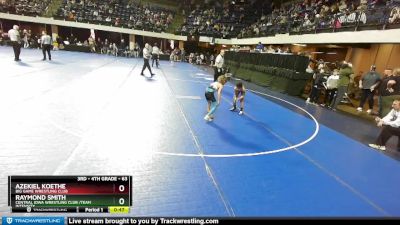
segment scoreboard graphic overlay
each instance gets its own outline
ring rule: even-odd
[[[8,193],[9,199],[8,204],[11,208],[11,212],[19,212],[46,213],[53,212],[58,213],[62,212],[85,213],[128,213],[130,205],[132,207],[132,197],[131,193],[132,181],[132,176],[8,176]]]

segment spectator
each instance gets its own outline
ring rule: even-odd
[[[369,144],[370,147],[384,151],[387,150],[385,146],[387,141],[393,136],[395,136],[400,137],[400,100],[398,99],[397,99],[393,101],[392,106],[392,110],[383,118],[382,119],[378,117],[375,118],[378,127],[382,127],[382,129],[379,135],[374,144]],[[397,151],[400,151],[400,140],[398,140],[397,147]]]
[[[353,75],[353,71],[352,69],[348,64],[347,62],[343,62],[340,67],[339,74],[338,88],[336,96],[334,100],[331,104],[329,108],[330,108],[333,110],[337,110],[337,107],[338,105],[345,95],[348,89],[349,82],[349,78],[352,73]]]
[[[331,105],[331,104],[334,99],[335,94],[336,96],[338,84],[339,78],[339,72],[336,68],[330,76],[329,76],[326,82],[326,85],[325,102],[328,106]]]
[[[139,57],[140,47],[138,43],[136,42],[134,46],[134,51],[133,49],[134,53],[134,57],[137,58]]]
[[[382,82],[382,89],[385,88],[385,92],[382,93],[384,94],[381,98],[381,115],[385,115],[390,111],[390,107],[392,101],[396,99],[400,99],[400,68],[397,68],[393,70],[393,74],[388,81],[386,85]],[[385,73],[390,73],[390,71],[386,70]]]
[[[264,46],[260,41],[256,47],[256,51],[257,50],[260,52],[262,52],[264,48]]]
[[[182,48],[181,51],[181,60],[182,62],[186,62],[186,53],[184,48]]]
[[[381,75],[376,72],[376,66],[372,65],[370,70],[367,74],[363,76],[359,83],[359,87],[362,91],[362,93],[361,100],[358,109],[356,110],[361,112],[363,109],[363,104],[364,106],[366,100],[368,99],[369,108],[367,111],[368,114],[371,114],[373,109],[374,101],[373,96],[374,98],[375,91],[381,80]]]
[[[325,72],[323,68],[324,67],[320,68],[319,72],[314,74],[313,77],[313,83],[310,96],[307,98],[306,103],[309,103],[318,104],[320,95],[320,92],[324,86],[323,85],[324,82],[326,81],[325,76]],[[321,65],[323,65],[322,63]]]
[[[390,22],[388,23],[398,23],[400,20],[400,7],[394,7],[391,11],[388,21]]]

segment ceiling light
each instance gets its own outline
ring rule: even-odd
[[[294,43],[296,44],[292,44],[292,45],[305,47],[306,46],[308,45],[304,44],[300,44]]]

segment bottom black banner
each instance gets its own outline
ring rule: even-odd
[[[216,224],[220,224],[220,219],[204,218],[183,218],[161,217],[148,217],[144,218],[128,217],[67,217],[67,225],[79,225],[83,224],[88,225],[94,224],[99,225],[97,224],[110,225],[153,225],[178,224],[176,225],[183,224],[194,224],[205,225],[209,224],[212,225]]]

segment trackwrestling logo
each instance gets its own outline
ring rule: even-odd
[[[2,217],[2,225],[43,225],[41,224],[48,225],[64,225],[64,217]]]

